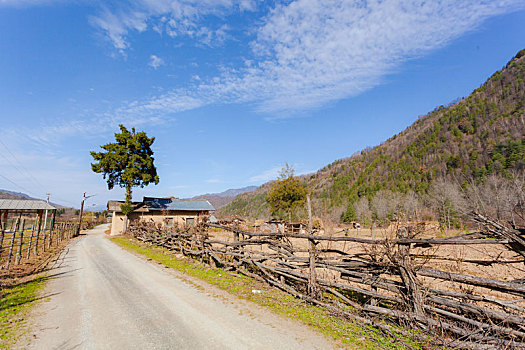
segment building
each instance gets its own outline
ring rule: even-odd
[[[130,223],[138,221],[150,221],[167,226],[180,225],[191,225],[197,222],[204,216],[209,216],[211,212],[215,210],[213,206],[206,200],[183,200],[170,197],[163,198],[145,197],[142,202],[132,202],[133,210],[128,216]],[[121,205],[125,202],[121,201],[109,201],[107,205],[107,210],[112,214],[111,231],[111,235],[115,235],[122,234],[124,230],[124,222],[125,216],[121,210]]]
[[[54,223],[57,208],[42,200],[12,199],[0,199],[0,226],[6,229],[7,227],[8,218],[11,217],[11,221],[14,222],[16,217],[30,220],[38,220],[38,224],[41,229],[51,228]]]

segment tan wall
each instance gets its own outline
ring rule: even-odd
[[[121,213],[113,212],[111,230],[111,235],[119,235],[123,233],[124,225],[124,218],[125,216]]]
[[[130,221],[134,221],[139,220],[147,222],[153,221],[157,224],[165,225],[166,221],[170,222],[174,224],[184,225],[187,218],[192,218],[197,222],[201,213],[199,212],[177,211],[163,212],[159,212],[137,213],[130,213]],[[124,215],[121,213],[113,212],[113,216],[111,230],[111,235],[118,235],[123,233],[124,227]]]

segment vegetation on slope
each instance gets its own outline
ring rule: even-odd
[[[470,182],[482,182],[492,174],[507,176],[514,171],[523,171],[525,162],[525,50],[521,50],[502,70],[498,71],[469,96],[448,107],[440,106],[427,115],[420,117],[413,125],[374,148],[364,150],[354,156],[336,161],[312,175],[303,178],[313,195],[314,211],[320,216],[337,220],[362,198],[371,199],[379,190],[387,190],[397,193],[405,194],[412,191],[420,195],[428,193],[432,183],[437,179],[445,177],[460,183],[464,188]],[[254,192],[239,196],[219,212],[223,215],[238,215],[250,217],[269,217],[268,207],[264,200],[268,186],[263,186]]]

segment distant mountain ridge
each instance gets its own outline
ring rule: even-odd
[[[375,147],[365,149],[350,157],[334,161],[314,174],[301,177],[312,193],[312,205],[315,214],[333,221],[339,221],[342,215],[362,197],[370,198],[379,190],[388,190],[400,193],[411,191],[422,194],[427,192],[431,183],[437,178],[445,176],[468,185],[467,179],[475,181],[481,180],[492,174],[505,174],[510,171],[525,171],[525,50],[521,50],[505,67],[495,73],[469,96],[447,106],[440,106],[428,114],[421,117],[403,131]],[[269,210],[265,197],[269,187],[268,183],[251,192],[242,194],[218,211],[218,215],[237,215],[253,218],[269,218]]]
[[[258,188],[257,186],[248,186],[243,188],[233,189],[229,189],[225,191],[218,193],[209,193],[193,197],[190,199],[200,199],[207,200],[213,205],[215,209],[219,209],[231,202],[235,197],[241,194],[252,191]]]
[[[16,192],[3,189],[0,189],[0,199],[36,199],[24,193],[20,192]]]
[[[0,199],[10,199],[31,200],[40,200],[45,201],[44,199],[32,197],[26,194],[21,192],[17,192],[3,189],[0,189]],[[50,203],[48,203],[57,208],[71,208],[69,207],[65,206],[51,202]]]

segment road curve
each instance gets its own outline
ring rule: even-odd
[[[45,288],[44,295],[49,297],[33,311],[31,339],[22,348],[38,349],[324,349],[333,347],[324,338],[305,327],[289,320],[283,319],[255,305],[223,295],[219,297],[210,295],[214,287],[198,288],[180,278],[170,270],[144,260],[120,248],[104,236],[104,224],[71,243],[50,272],[51,277]]]

